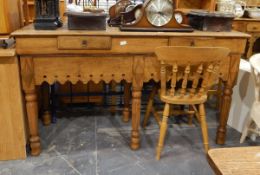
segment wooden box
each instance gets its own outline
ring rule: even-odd
[[[212,32],[231,31],[232,29],[232,25],[234,17],[234,15],[232,14],[225,14],[217,12],[196,11],[191,11],[188,15],[189,21],[190,26],[194,28],[195,29],[205,31],[214,31]]]
[[[22,14],[22,4],[21,0],[0,0],[0,35],[6,34],[5,35],[9,34],[15,30],[21,27],[21,24],[22,18],[20,14]]]
[[[88,13],[84,12],[80,13],[74,12],[67,12],[66,14],[68,17],[68,29],[71,30],[106,30],[106,20],[107,14],[103,13]]]

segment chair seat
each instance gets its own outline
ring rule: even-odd
[[[197,104],[201,104],[205,102],[206,102],[207,98],[207,95],[203,95],[199,97],[197,96],[195,96],[191,98],[189,94],[187,94],[183,96],[179,95],[172,96],[170,95],[163,95],[160,97],[163,102],[171,104],[183,105],[188,104],[194,105]]]
[[[238,147],[234,148],[222,148],[212,149],[208,151],[208,161],[210,165],[217,175],[246,175],[244,174],[253,175],[259,175],[260,173],[260,168],[259,164],[260,158],[259,154],[260,150],[260,147]]]

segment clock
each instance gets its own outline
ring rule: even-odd
[[[138,8],[132,13],[135,14],[135,21],[127,22],[129,23],[124,23],[119,27],[123,31],[175,31],[192,32],[193,30],[189,25],[185,24],[187,18],[186,17],[181,11],[176,10],[176,7],[175,0],[146,0],[144,4],[143,3],[142,8]],[[122,21],[130,21],[126,19]]]
[[[160,27],[166,25],[172,19],[173,15],[173,10],[174,10],[173,6],[173,2],[169,0],[154,0],[150,1],[145,9],[146,17],[147,15],[147,20],[154,26]]]
[[[131,0],[120,0],[118,1],[117,2],[117,3],[109,8],[109,14],[108,25],[111,26],[119,26],[121,23],[121,12],[125,12],[127,8],[127,6],[129,11],[130,9],[131,11],[130,7],[131,8],[132,4]],[[130,6],[129,8],[128,6],[129,6]]]

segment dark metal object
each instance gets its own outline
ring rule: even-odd
[[[125,11],[127,7],[127,6],[132,5],[132,4],[131,0],[120,0],[118,1],[117,2],[117,3],[109,8],[109,14],[108,25],[111,26],[120,26],[122,22],[121,12],[125,12]]]
[[[133,5],[133,8],[130,10],[125,12],[121,12],[121,24],[131,23],[132,22],[136,20],[136,14],[135,14],[137,9],[141,9],[142,8],[142,4],[136,4],[138,5]]]
[[[106,30],[106,20],[107,14],[105,13],[93,13],[75,12],[67,12],[66,14],[68,17],[68,29],[73,30]]]
[[[232,29],[232,23],[235,16],[232,14],[223,13],[217,12],[210,12],[199,10],[197,11],[192,11],[188,14],[189,22],[190,26],[191,26],[195,29],[201,30],[204,31],[212,31],[216,32],[227,31],[231,31]]]
[[[5,40],[0,40],[0,48],[2,48],[6,49],[8,46],[8,45]]]
[[[36,16],[34,22],[34,26],[36,30],[54,30],[62,26],[62,22],[59,16],[59,0],[35,0],[35,6]]]

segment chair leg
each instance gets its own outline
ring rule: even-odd
[[[188,117],[188,125],[190,125],[191,127],[193,120],[194,114],[189,114]],[[189,111],[193,111],[193,109],[192,105],[189,105]]]
[[[147,125],[147,123],[150,117],[150,113],[151,113],[153,107],[153,103],[154,97],[158,89],[156,86],[154,86],[150,95],[149,98],[146,111],[143,122],[143,127],[144,129]]]
[[[199,113],[196,106],[194,105],[192,105],[192,107],[195,113],[195,116],[198,122],[200,123],[200,118]]]
[[[161,125],[161,117],[159,113],[158,113],[154,107],[151,108],[152,114],[153,114],[156,121],[159,126]]]
[[[202,133],[204,148],[206,153],[207,153],[209,148],[208,139],[208,131],[206,119],[205,107],[204,104],[200,104],[199,107],[200,121]]]
[[[240,143],[243,143],[248,134],[248,130],[253,121],[251,117],[250,117],[247,122],[243,130],[242,135],[240,139]]]
[[[166,136],[167,124],[169,114],[170,104],[166,103],[164,109],[162,122],[160,128],[160,132],[158,144],[157,148],[156,159],[159,160],[160,160],[160,158],[161,152],[164,144],[165,134]]]

